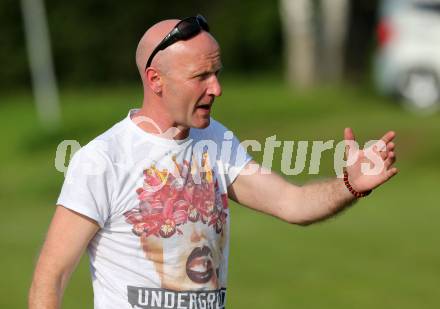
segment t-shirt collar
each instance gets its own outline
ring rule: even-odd
[[[173,146],[179,146],[186,143],[191,140],[190,136],[184,139],[172,139],[164,137],[159,134],[155,134],[147,132],[137,125],[133,119],[132,120],[133,115],[139,111],[139,109],[130,109],[126,119],[132,129],[139,135],[144,139],[148,140],[148,141],[164,145]],[[150,122],[154,124],[153,120],[147,117],[140,121],[146,121]]]

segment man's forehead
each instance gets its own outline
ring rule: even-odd
[[[216,70],[221,69],[222,64],[221,63],[220,50],[219,50],[209,53],[201,53],[193,58],[193,62],[189,63],[192,68],[197,71],[198,70]]]
[[[176,43],[174,48],[176,52],[176,56],[181,58],[176,60],[183,64],[185,64],[190,67],[196,69],[207,66],[216,68],[221,67],[221,55],[220,48],[217,42],[211,37],[202,38],[198,39],[194,38],[194,40],[181,41]]]

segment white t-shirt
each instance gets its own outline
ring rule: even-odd
[[[96,309],[145,308],[224,308],[226,292],[229,245],[229,227],[230,215],[228,207],[227,188],[251,158],[230,131],[213,119],[206,129],[191,129],[188,138],[181,140],[168,139],[147,133],[135,124],[130,116],[137,110],[132,110],[126,118],[79,150],[72,159],[57,204],[89,217],[97,222],[101,228],[89,244],[88,249],[94,292],[94,304]]]

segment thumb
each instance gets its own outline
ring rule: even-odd
[[[346,141],[349,140],[355,140],[355,137],[352,129],[348,127],[344,129],[344,138]]]
[[[353,165],[357,158],[357,156],[354,156],[358,153],[359,147],[357,143],[356,144],[355,136],[352,129],[348,127],[344,129],[345,152],[345,153],[347,160],[347,166]]]

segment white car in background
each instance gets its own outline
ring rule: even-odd
[[[440,105],[440,0],[382,0],[380,19],[377,30],[379,46],[375,64],[376,82],[381,91],[388,94],[398,94],[405,104],[413,109],[428,111],[436,110]]]

